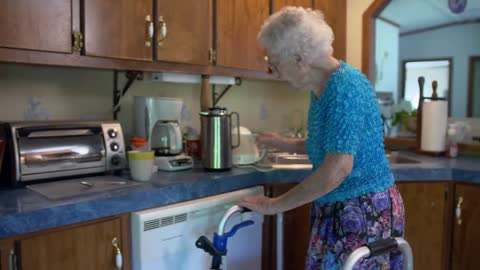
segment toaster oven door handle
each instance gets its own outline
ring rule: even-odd
[[[31,132],[26,136],[29,138],[36,138],[55,137],[76,136],[93,135],[94,133],[89,129],[67,129],[63,130],[58,130],[38,131]]]
[[[86,161],[99,160],[105,156],[101,154],[97,154],[88,156],[81,156],[74,154],[70,154],[72,155],[64,156],[44,156],[43,155],[41,159],[30,159],[30,161],[38,160],[40,162],[50,162],[61,161],[66,160],[79,162],[77,161]]]
[[[104,151],[101,151],[100,153],[88,155],[80,155],[73,153],[65,155],[43,155],[35,156],[31,157],[25,156],[21,158],[21,164],[25,165],[37,163],[45,163],[54,162],[69,161],[73,163],[78,163],[96,161],[100,160],[105,157]]]

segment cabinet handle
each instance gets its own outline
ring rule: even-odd
[[[9,259],[9,270],[17,270],[17,261],[15,253],[13,249],[10,250]]]
[[[112,245],[114,246],[116,255],[115,258],[115,262],[116,270],[121,270],[122,268],[123,263],[123,259],[121,251],[118,245],[118,243],[117,238],[113,238],[112,241]]]
[[[164,16],[159,16],[158,23],[159,32],[158,35],[158,46],[162,46],[162,41],[164,41],[167,37],[167,25],[163,17]]]
[[[461,195],[458,199],[458,200],[455,213],[456,215],[458,225],[461,225],[462,224],[462,220],[461,217],[462,211],[461,206],[463,202],[463,198]]]
[[[151,47],[151,42],[153,38],[154,32],[154,24],[152,20],[151,15],[147,15],[146,18],[146,37],[145,46],[147,47]]]

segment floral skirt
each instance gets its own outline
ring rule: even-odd
[[[404,210],[401,196],[396,187],[392,186],[386,191],[375,193],[371,193],[344,201],[324,204],[320,204],[315,201],[312,205],[312,229],[306,266],[307,270],[322,270],[339,269],[350,253],[364,244],[389,237],[403,237],[404,221]],[[401,252],[392,252],[392,253],[363,260],[355,266],[355,269],[369,270],[376,269],[387,269],[398,270],[402,269],[402,262],[403,258]]]

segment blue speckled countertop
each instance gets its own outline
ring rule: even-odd
[[[0,190],[0,239],[13,236],[118,214],[125,213],[218,194],[258,185],[266,184],[300,182],[310,174],[310,170],[275,170],[268,172],[258,172],[252,169],[239,169],[235,168],[227,172],[205,172],[200,167],[189,171],[175,172],[158,172],[152,181],[127,188],[71,198],[66,199],[52,200],[28,189],[24,188]],[[449,159],[426,157],[408,153],[404,155],[422,162],[417,164],[391,165],[396,181],[423,180],[452,180],[473,183],[480,183],[480,159],[468,158]]]

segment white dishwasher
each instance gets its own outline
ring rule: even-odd
[[[132,213],[131,217],[132,241],[132,261],[134,270],[210,270],[212,257],[202,250],[195,247],[195,242],[200,236],[205,235],[211,240],[223,214],[241,198],[247,196],[264,195],[263,187],[255,187],[237,191],[147,210]],[[228,270],[261,270],[262,232],[263,216],[252,212],[242,213],[231,217],[226,226],[227,233],[234,225],[246,220],[254,220],[253,225],[240,229],[233,237],[228,240],[226,264]]]

